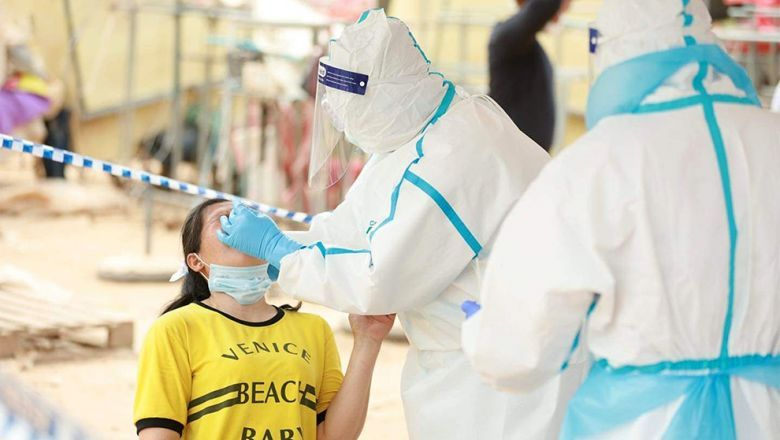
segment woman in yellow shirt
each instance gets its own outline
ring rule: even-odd
[[[185,221],[182,231],[182,245],[187,268],[181,295],[169,305],[149,331],[140,355],[138,381],[135,399],[134,420],[140,440],[205,439],[268,440],[327,439],[357,439],[365,422],[372,373],[382,341],[392,326],[394,316],[350,316],[354,343],[346,375],[342,375],[338,352],[331,329],[323,319],[288,306],[279,308],[268,304],[263,297],[272,283],[268,264],[223,245],[216,237],[221,217],[229,215],[231,203],[223,200],[209,200],[194,208]]]

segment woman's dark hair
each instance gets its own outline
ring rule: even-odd
[[[227,201],[223,199],[210,199],[201,203],[191,210],[184,222],[181,233],[183,254],[185,265],[187,257],[190,253],[197,253],[200,251],[201,239],[201,232],[203,228],[203,213],[209,206]],[[184,278],[180,295],[164,308],[163,314],[187,305],[191,303],[206,300],[210,295],[210,293],[207,280],[199,273],[193,270],[187,266],[187,273]]]
[[[187,216],[182,227],[182,243],[183,257],[186,265],[187,256],[191,253],[199,253],[201,244],[201,234],[203,227],[203,212],[210,206],[228,200],[216,198],[204,201],[191,210]],[[184,278],[180,295],[165,307],[162,313],[163,314],[182,307],[194,302],[199,302],[206,299],[210,296],[210,292],[207,280],[199,273],[193,270],[187,266],[187,273]],[[284,305],[280,307],[285,310],[296,311],[300,309],[301,303],[296,306]]]

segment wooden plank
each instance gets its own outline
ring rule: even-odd
[[[23,329],[17,324],[11,323],[0,320],[0,334],[4,334],[16,332],[20,331]]]
[[[0,321],[4,321],[10,323],[19,325],[24,330],[50,330],[51,328],[35,320],[28,317],[22,316],[18,316],[8,311],[0,309]]]
[[[108,346],[109,330],[105,327],[92,327],[88,328],[65,330],[60,333],[61,338],[91,347],[104,348]]]
[[[9,334],[7,335],[0,335],[0,358],[6,358],[11,357],[15,355],[19,348],[19,343],[20,335]]]
[[[27,307],[33,310],[45,311],[46,313],[55,312],[59,314],[67,313],[71,317],[85,321],[95,325],[106,324],[122,319],[107,313],[95,311],[94,309],[89,309],[85,306],[79,306],[72,303],[58,303],[47,301],[38,297],[23,293],[12,293],[0,290],[0,306],[5,302],[11,303],[21,306]]]
[[[80,333],[86,334],[91,329],[104,331],[104,336],[98,346],[110,348],[133,346],[133,322],[115,315],[109,317],[107,313],[102,313],[71,302],[64,304],[49,301],[22,291],[18,292],[0,290],[0,357],[13,354],[18,347],[19,341],[25,335],[54,336],[66,337]]]
[[[134,335],[134,327],[133,322],[123,322],[108,328],[108,348],[117,348],[132,347]]]
[[[30,297],[23,294],[13,295],[9,295],[4,292],[0,291],[0,308],[4,308],[11,309],[18,312],[36,316],[41,318],[50,320],[53,315],[59,319],[63,321],[64,312],[68,309],[62,305],[37,298]],[[74,316],[65,316],[64,320],[74,320]]]
[[[86,324],[83,320],[64,315],[56,309],[52,308],[28,307],[24,305],[15,304],[8,301],[0,301],[0,310],[11,313],[17,316],[23,316],[40,321],[42,325],[47,325],[51,327],[65,327],[82,326]]]
[[[106,348],[118,348],[131,347],[133,343],[133,323],[129,321],[110,326],[92,327],[78,329],[64,330],[60,335],[65,339],[73,341],[83,345]]]

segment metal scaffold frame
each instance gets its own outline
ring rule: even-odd
[[[124,161],[131,155],[135,124],[135,111],[140,107],[170,99],[170,119],[165,148],[171,152],[171,177],[175,179],[178,166],[182,159],[181,143],[183,126],[183,103],[186,90],[192,87],[184,87],[181,64],[186,60],[203,62],[203,81],[193,87],[199,91],[201,109],[198,120],[197,159],[197,168],[200,172],[199,182],[202,186],[207,183],[210,166],[203,160],[207,155],[210,120],[209,115],[212,109],[211,97],[219,80],[214,79],[215,56],[212,46],[205,44],[206,55],[195,60],[185,56],[182,49],[183,39],[182,19],[188,16],[204,18],[207,22],[207,33],[212,34],[220,22],[229,22],[246,29],[302,29],[311,31],[313,44],[317,45],[323,32],[329,31],[336,21],[289,21],[265,20],[252,17],[247,12],[230,9],[189,5],[183,0],[173,0],[168,4],[129,0],[115,7],[115,11],[126,13],[128,18],[127,57],[124,87],[124,102],[118,105],[91,111],[87,107],[82,93],[83,85],[77,49],[78,37],[74,24],[71,0],[63,0],[64,9],[70,46],[71,61],[73,65],[77,103],[82,121],[113,114],[121,114],[121,156]],[[171,80],[171,92],[138,99],[134,97],[138,20],[138,14],[161,14],[171,16],[173,29],[173,72]],[[152,213],[154,208],[155,190],[145,188],[143,194],[145,217],[145,254],[150,255],[152,247]]]

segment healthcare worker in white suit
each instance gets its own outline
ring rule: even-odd
[[[727,56],[712,33],[709,14],[701,0],[605,0],[591,36],[597,77],[589,95],[586,119],[590,131],[553,160],[540,174],[501,226],[485,276],[481,307],[463,324],[463,348],[482,377],[499,388],[528,393],[561,373],[573,348],[587,335],[587,347],[594,359],[590,374],[568,406],[561,438],[670,439],[777,439],[780,434],[780,138],[780,116],[762,109],[746,73]]]
[[[313,183],[330,184],[342,175],[351,144],[372,155],[344,200],[333,212],[317,215],[306,233],[282,233],[269,218],[239,206],[223,221],[222,242],[262,259],[279,269],[278,282],[285,292],[296,298],[351,313],[384,314],[397,312],[411,345],[400,386],[410,438],[427,440],[544,438],[556,435],[563,412],[557,402],[561,393],[573,393],[575,386],[563,389],[558,381],[525,396],[498,392],[480,381],[460,349],[460,327],[465,317],[460,307],[465,300],[479,301],[480,267],[488,258],[500,222],[549,158],[545,152],[516,128],[506,113],[487,97],[470,96],[430,69],[429,63],[404,22],[386,17],[382,10],[367,11],[330,44],[328,56],[321,58],[311,161]]]

